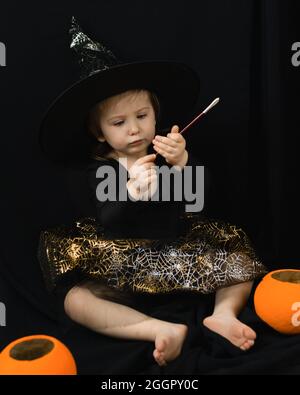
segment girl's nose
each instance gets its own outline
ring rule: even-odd
[[[129,128],[129,133],[130,135],[134,135],[138,133],[139,133],[139,129],[137,124],[136,123],[132,123]]]

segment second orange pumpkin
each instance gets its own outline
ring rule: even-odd
[[[267,274],[258,285],[255,291],[254,300],[255,309],[258,316],[265,322],[280,333],[289,334],[296,334],[300,333],[300,270],[288,269],[284,269],[273,271]]]

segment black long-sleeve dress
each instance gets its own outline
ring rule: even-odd
[[[138,238],[161,239],[169,240],[180,236],[184,233],[183,222],[178,219],[184,214],[185,206],[189,202],[185,199],[184,192],[184,181],[185,171],[173,171],[182,177],[181,200],[176,201],[173,195],[174,189],[174,185],[171,181],[168,185],[170,192],[170,199],[166,200],[162,195],[162,187],[166,185],[167,177],[162,176],[160,179],[160,190],[158,201],[134,201],[130,200],[126,185],[128,179],[128,174],[125,168],[114,159],[99,161],[95,160],[88,166],[88,173],[91,196],[96,210],[96,215],[98,223],[102,225],[104,236],[111,239],[124,238]],[[95,193],[98,185],[102,182],[104,178],[96,178],[96,172],[99,166],[111,166],[115,171],[117,181],[119,178],[121,170],[125,176],[121,185],[117,182],[116,201],[111,201],[107,200],[103,202],[99,201]],[[195,172],[196,166],[200,166],[198,160],[190,154],[185,169],[191,166]],[[163,158],[159,156],[155,163],[160,170],[162,166],[172,168],[163,161]],[[127,197],[125,201],[120,201],[119,197],[125,189]],[[206,183],[205,190],[208,189],[208,171],[206,169],[205,179]],[[193,183],[195,186],[195,174],[193,174]]]

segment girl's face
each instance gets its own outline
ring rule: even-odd
[[[111,146],[118,157],[131,157],[132,159],[139,158],[147,154],[147,148],[151,143],[155,135],[155,113],[147,91],[127,91],[127,92],[111,97],[100,103],[100,127],[103,135],[98,137],[98,140],[102,142],[106,141]]]

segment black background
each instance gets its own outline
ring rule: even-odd
[[[50,102],[64,89],[78,78],[76,65],[70,53],[68,31],[71,15],[75,15],[87,34],[101,41],[123,60],[148,60],[159,59],[183,61],[199,71],[202,87],[197,110],[203,109],[214,97],[221,97],[221,102],[186,135],[188,148],[206,163],[212,171],[214,183],[214,193],[209,204],[212,215],[239,224],[248,232],[265,264],[271,269],[284,268],[298,268],[300,257],[298,251],[298,225],[299,221],[298,176],[299,90],[300,67],[293,67],[291,62],[293,42],[300,41],[299,17],[300,9],[298,1],[260,0],[194,0],[110,1],[62,2],[6,2],[1,4],[0,21],[0,41],[6,44],[7,66],[0,68],[1,198],[0,301],[6,304],[8,325],[0,328],[0,348],[11,340],[28,334],[48,331],[55,335],[59,333],[52,297],[46,292],[36,256],[39,233],[43,229],[71,220],[86,213],[78,187],[73,184],[75,174],[49,162],[40,153],[37,140],[39,123]]]

